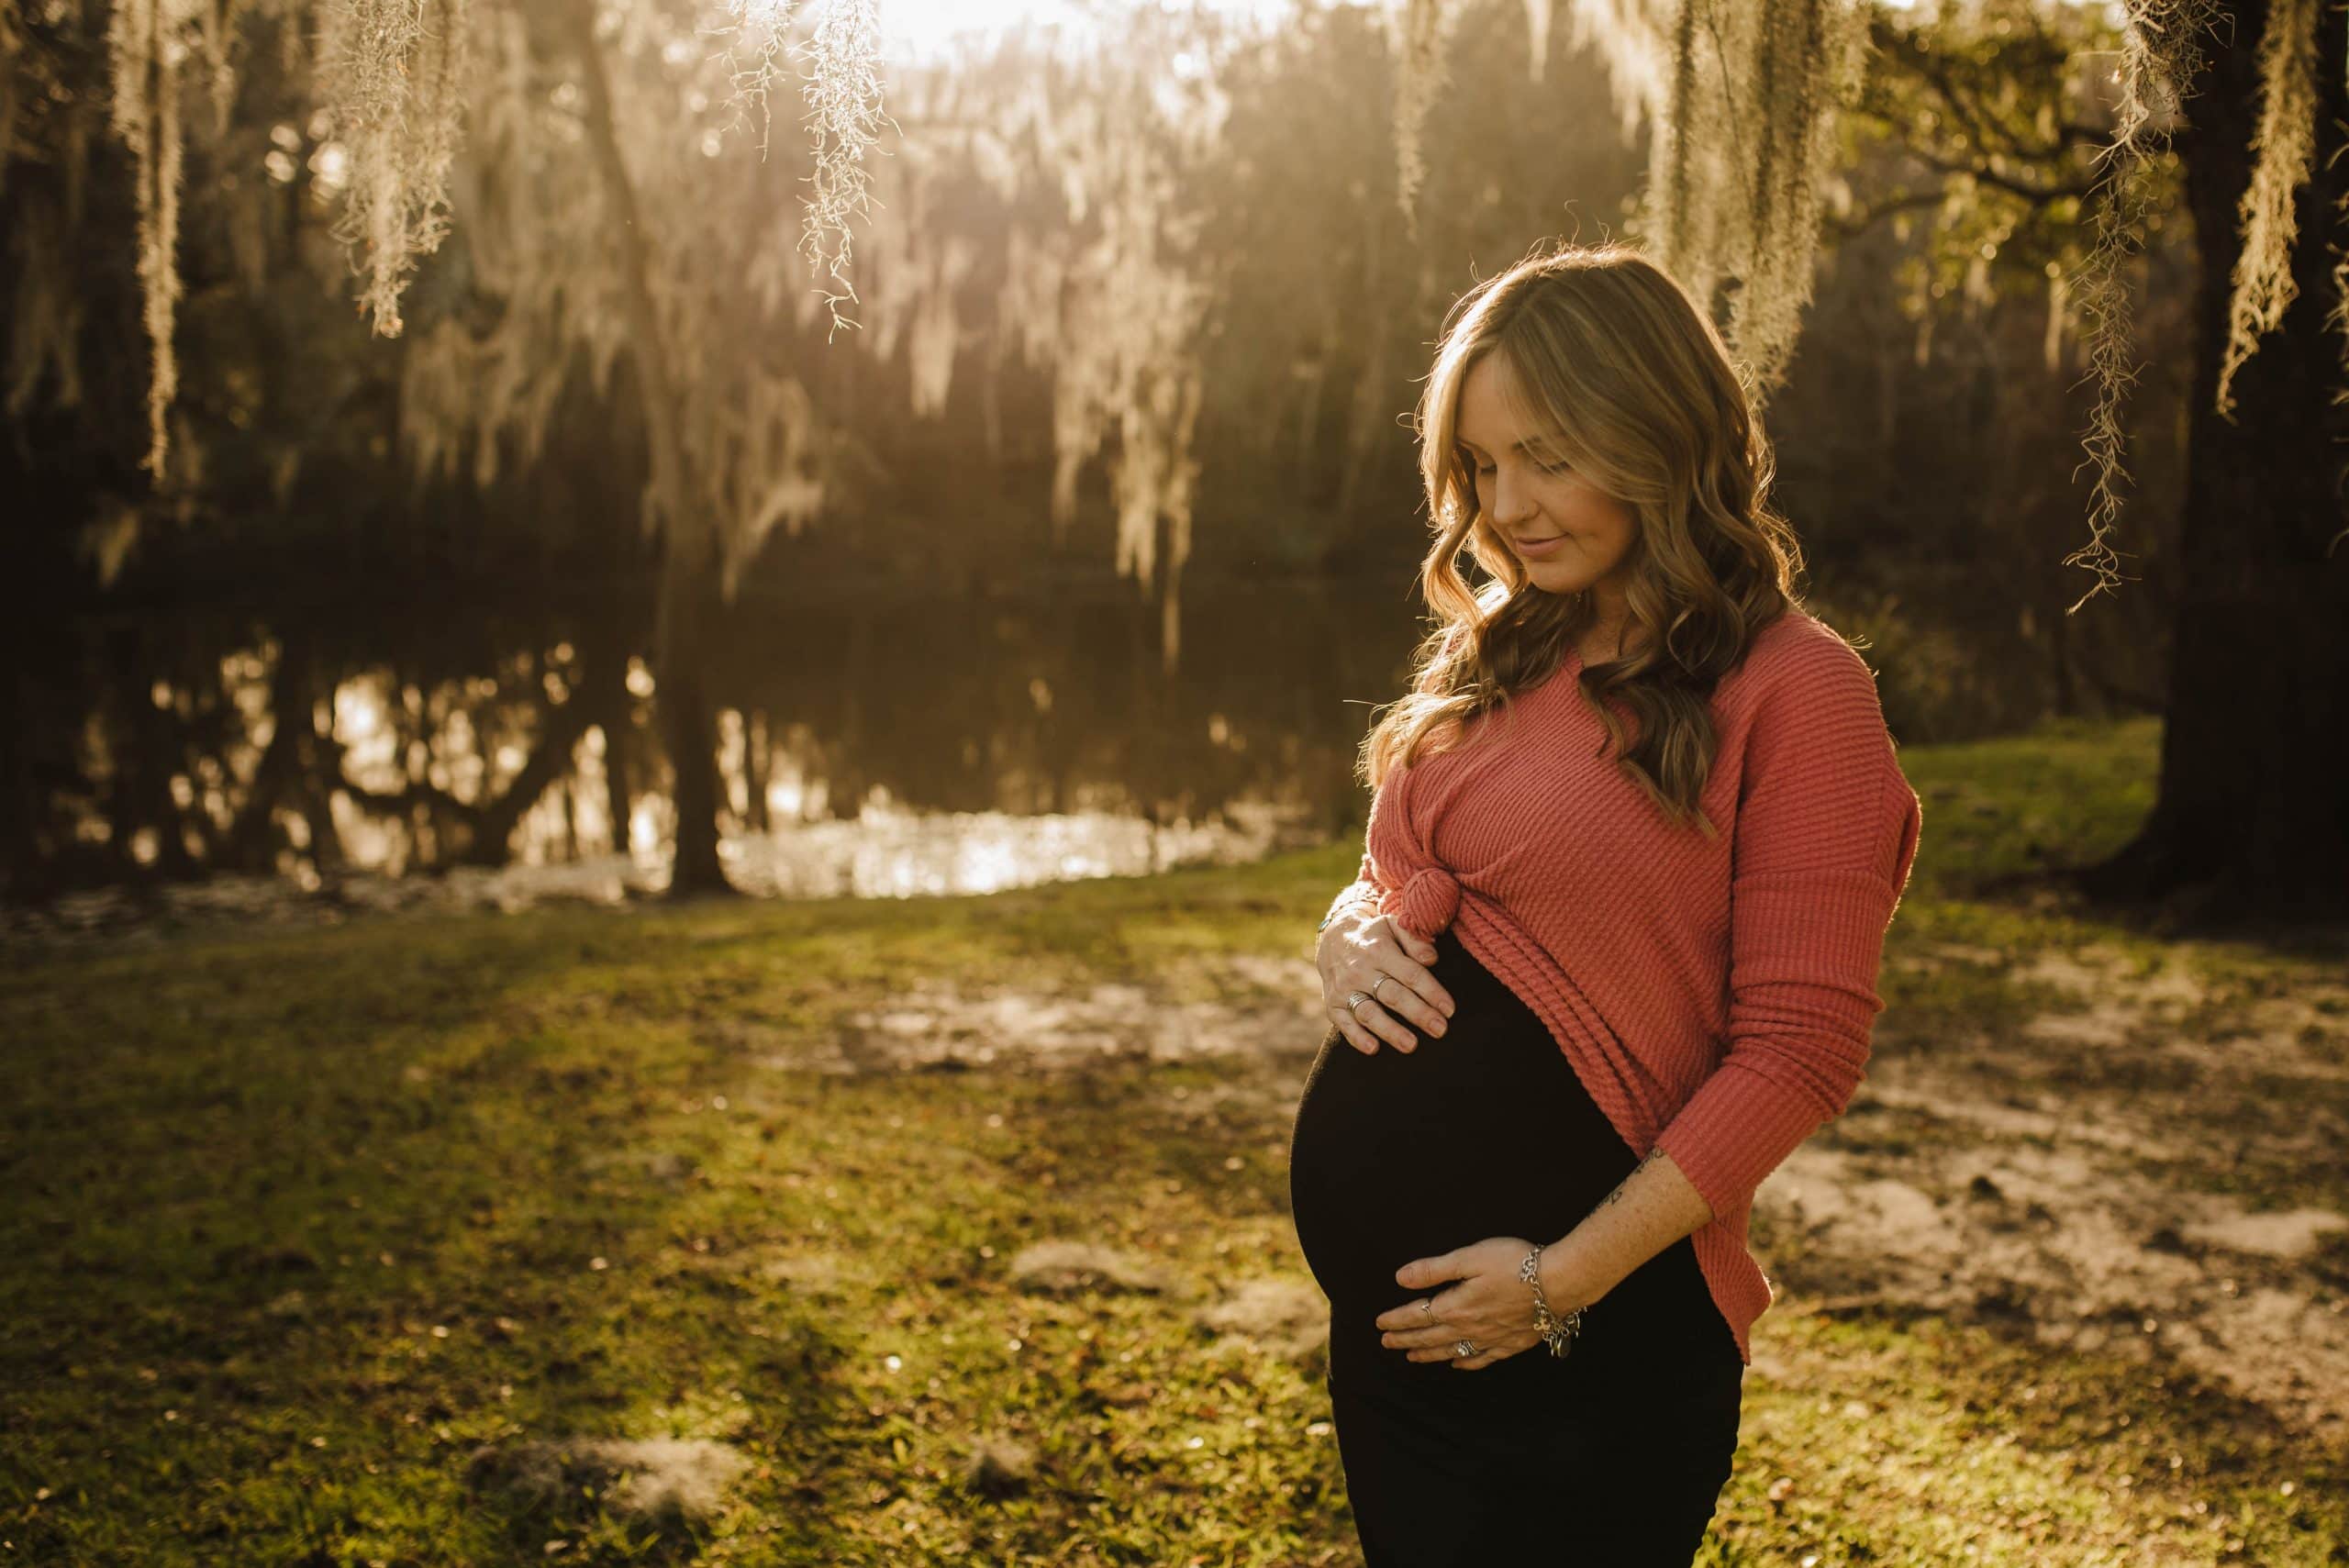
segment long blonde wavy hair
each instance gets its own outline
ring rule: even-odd
[[[1548,677],[1595,620],[1589,594],[1555,595],[1535,585],[1477,505],[1471,462],[1455,438],[1459,391],[1471,367],[1488,352],[1503,355],[1510,391],[1585,479],[1633,508],[1638,523],[1629,554],[1627,656],[1586,665],[1578,678],[1622,770],[1673,821],[1715,832],[1698,806],[1717,744],[1709,700],[1720,679],[1739,665],[1760,628],[1799,602],[1800,549],[1789,525],[1767,505],[1775,461],[1721,337],[1681,285],[1633,247],[1613,242],[1539,251],[1466,292],[1450,309],[1414,421],[1434,540],[1421,565],[1421,591],[1439,621],[1414,653],[1411,691],[1385,708],[1362,744],[1356,775],[1375,790],[1392,768],[1455,743],[1468,721]],[[1456,563],[1464,550],[1492,580],[1473,591]]]

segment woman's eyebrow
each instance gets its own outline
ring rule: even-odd
[[[1548,447],[1556,445],[1554,439],[1535,437],[1519,440],[1511,450],[1520,453],[1529,452],[1537,445]],[[1485,450],[1464,437],[1456,437],[1459,444],[1479,451]]]

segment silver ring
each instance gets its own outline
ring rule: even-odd
[[[1421,1302],[1422,1310],[1432,1316],[1432,1306],[1431,1297]]]
[[[1473,1340],[1464,1338],[1455,1342],[1454,1348],[1459,1357],[1464,1359],[1475,1356],[1477,1352]]]
[[[1356,990],[1350,993],[1348,1003],[1348,1012],[1359,1020],[1357,1009],[1363,1001],[1375,999],[1370,993]]]
[[[1374,1000],[1377,999],[1379,987],[1395,977],[1383,972],[1375,984],[1368,994]]]

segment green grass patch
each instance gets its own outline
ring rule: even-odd
[[[1315,919],[1360,852],[1345,840],[1259,864],[949,899],[810,902],[412,919],[54,957],[0,977],[12,1092],[0,1109],[0,1560],[50,1563],[1337,1564],[1357,1562],[1320,1366],[1198,1327],[1190,1307],[1239,1278],[1305,1273],[1286,1211],[1286,1106],[1278,1095],[1219,1097],[1229,1064],[1112,1059],[1052,1076],[1000,1069],[845,1076],[790,1065],[800,1049],[917,985],[1067,991],[1115,981],[1172,1002],[1230,992],[1225,955],[1305,956]],[[2345,1464],[2155,1365],[2057,1354],[1995,1324],[1829,1319],[1787,1302],[1760,1327],[1776,1371],[1750,1377],[1744,1440],[1704,1563],[1886,1562],[2132,1561],[2158,1536],[2173,1562],[2320,1564],[2349,1555]],[[2054,1001],[2013,983],[1998,955],[2125,935],[1967,896],[2047,852],[2117,841],[2147,785],[2153,732],[2127,727],[1909,754],[1928,812],[1924,853],[1893,952],[1960,943],[1990,957],[1889,974],[1891,1050],[2005,1029]],[[694,1528],[631,1523],[594,1495],[524,1504],[466,1482],[477,1445],[568,1436],[718,1440],[750,1463],[716,1517]],[[1008,1265],[1028,1242],[1065,1238],[1125,1250],[1199,1293],[1023,1290]],[[997,1437],[1027,1444],[1035,1464],[1024,1485],[974,1485],[973,1445]],[[1913,1116],[1846,1129],[1888,1159],[1948,1129]],[[2292,966],[2243,954],[2243,973],[2288,978]]]
[[[1904,747],[1900,753],[1903,769],[1920,798],[1924,826],[1911,884],[1914,895],[1963,897],[2054,869],[2090,864],[2122,847],[2154,806],[2161,729],[2158,719],[2140,718],[2116,723],[2056,721],[2027,734],[1969,743]]]

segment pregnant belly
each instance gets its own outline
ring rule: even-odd
[[[1290,1144],[1290,1184],[1294,1221],[1308,1264],[1334,1305],[1374,1304],[1374,1311],[1413,1296],[1392,1279],[1401,1263],[1502,1234],[1548,1241],[1564,1234],[1634,1166],[1632,1155],[1588,1096],[1557,1044],[1537,1015],[1444,932],[1431,971],[1458,1006],[1442,1037],[1414,1033],[1417,1050],[1361,1052],[1333,1027],[1325,1038],[1300,1096]]]

